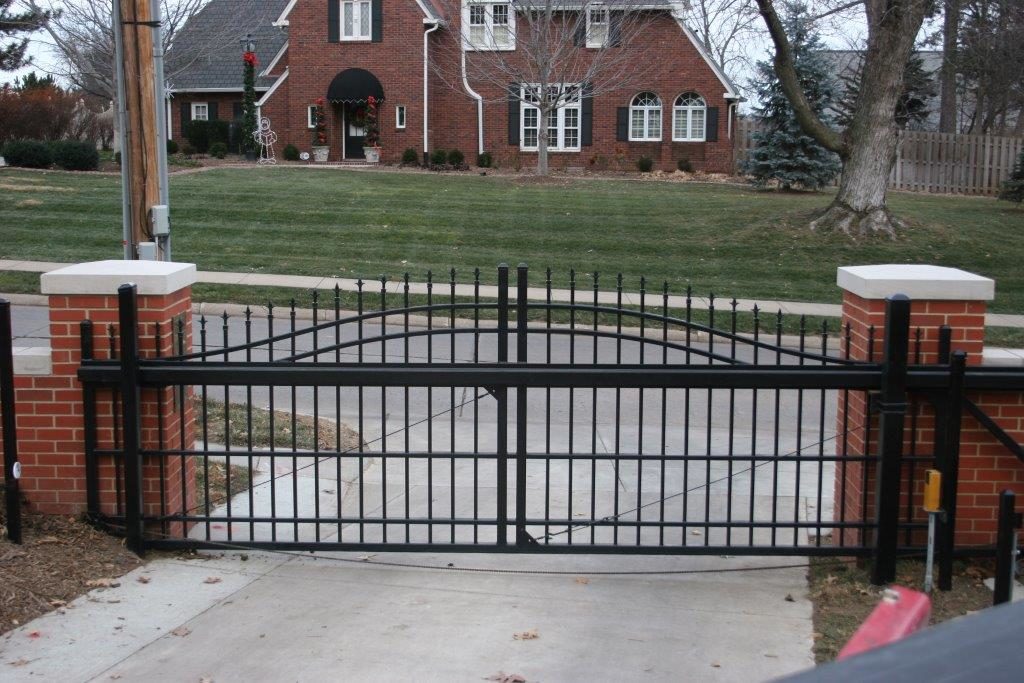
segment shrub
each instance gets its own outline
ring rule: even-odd
[[[167,139],[167,154],[172,155],[178,153],[179,149],[178,143],[172,139]]]
[[[207,121],[208,135],[209,143],[212,145],[216,143],[223,143],[226,147],[230,141],[230,121],[222,120]]]
[[[48,168],[53,162],[51,149],[46,143],[36,140],[16,140],[7,143],[3,148],[2,154],[9,165],[30,168]]]
[[[463,153],[457,149],[453,149],[447,152],[447,164],[457,167],[461,166],[464,162],[465,158]]]
[[[182,155],[187,157],[195,154],[195,149],[191,143],[187,140],[182,142],[180,147],[180,151]]]
[[[292,161],[298,161],[300,158],[300,154],[299,150],[296,146],[292,144],[287,144],[283,149],[283,156],[285,160]]]
[[[445,164],[447,159],[447,152],[442,149],[436,149],[431,153],[430,158],[431,164],[436,166],[440,166]]]
[[[210,141],[210,130],[207,121],[198,120],[194,120],[186,123],[184,127],[184,135],[193,149],[200,153],[204,153],[209,149]]]
[[[52,144],[53,162],[62,169],[77,171],[90,171],[97,170],[99,166],[99,154],[94,142],[74,140],[60,140]]]
[[[113,159],[115,163],[119,166],[121,165],[121,153],[122,152],[118,151],[114,153]]]
[[[216,142],[211,144],[209,148],[209,154],[214,157],[220,159],[225,158],[227,151],[227,145],[223,142]]]
[[[418,165],[419,161],[419,156],[417,150],[411,147],[404,150],[401,159],[401,163],[404,165]]]
[[[477,166],[481,168],[491,168],[493,163],[493,158],[490,152],[484,152],[479,154],[477,158]]]
[[[637,166],[640,172],[647,173],[652,171],[654,163],[650,157],[645,156],[641,156],[637,162]]]
[[[678,160],[677,165],[678,170],[682,172],[693,173],[693,166],[689,158],[684,157],[684,158]]]
[[[1015,168],[1009,179],[1002,184],[1002,188],[997,199],[1020,203],[1024,202],[1024,151],[1022,151],[1019,157]]]

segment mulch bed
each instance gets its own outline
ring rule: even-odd
[[[23,513],[23,544],[13,544],[5,537],[0,539],[0,633],[6,632],[50,611],[68,609],[67,603],[96,587],[112,584],[119,577],[142,564],[141,560],[123,546],[122,540],[108,535],[74,517]],[[0,494],[0,511],[4,508]]]

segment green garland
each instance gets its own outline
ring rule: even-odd
[[[247,52],[243,55],[244,67],[244,86],[242,127],[241,148],[243,152],[255,152],[256,146],[254,135],[257,129],[255,98],[255,77],[256,55],[251,52]]]

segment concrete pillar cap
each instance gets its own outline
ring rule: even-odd
[[[991,279],[956,268],[918,264],[889,264],[839,267],[837,271],[837,283],[839,287],[865,299],[884,299],[895,294],[905,294],[912,300],[928,300],[989,301],[995,297],[995,282]]]
[[[163,296],[174,293],[194,284],[198,278],[195,264],[137,260],[106,260],[72,265],[45,273],[41,277],[41,293],[49,295],[115,295],[119,286],[129,283],[137,284],[138,295]]]

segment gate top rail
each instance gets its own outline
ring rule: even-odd
[[[320,358],[354,352],[361,358],[367,347],[424,338],[430,347],[437,338],[448,339],[453,349],[457,338],[473,337],[473,363],[481,362],[480,335],[541,337],[568,336],[574,352],[577,340],[585,340],[595,352],[588,354],[593,362],[583,362],[584,353],[573,353],[573,364],[599,364],[597,349],[600,339],[615,346],[617,363],[624,351],[642,356],[659,351],[685,354],[687,361],[747,365],[792,363],[830,365],[856,365],[862,362],[849,359],[850,327],[831,330],[825,318],[818,324],[804,316],[786,319],[782,311],[767,315],[756,303],[750,311],[741,311],[735,297],[722,307],[713,293],[706,299],[707,307],[695,308],[692,287],[688,285],[684,295],[672,295],[666,281],[659,290],[648,291],[646,278],[641,278],[639,294],[624,293],[622,275],[617,275],[615,290],[600,290],[598,273],[593,273],[591,288],[578,287],[576,271],[570,271],[569,301],[556,301],[553,296],[551,268],[547,268],[542,302],[528,297],[528,268],[519,266],[515,297],[510,296],[507,265],[498,268],[497,300],[481,298],[480,269],[474,270],[473,296],[458,296],[455,269],[447,282],[436,282],[428,270],[426,294],[412,294],[408,272],[403,277],[398,289],[383,276],[378,290],[370,291],[360,279],[356,293],[343,292],[336,285],[332,302],[324,306],[316,289],[311,294],[312,325],[298,327],[298,303],[293,297],[283,316],[271,302],[262,318],[247,307],[243,318],[244,342],[229,337],[227,313],[223,313],[219,344],[210,338],[217,335],[205,314],[199,318],[198,351],[184,350],[184,320],[172,331],[181,341],[175,360],[205,362],[243,355],[250,360],[254,352],[266,354],[269,360],[322,362]],[[255,327],[264,328],[257,339]]]

